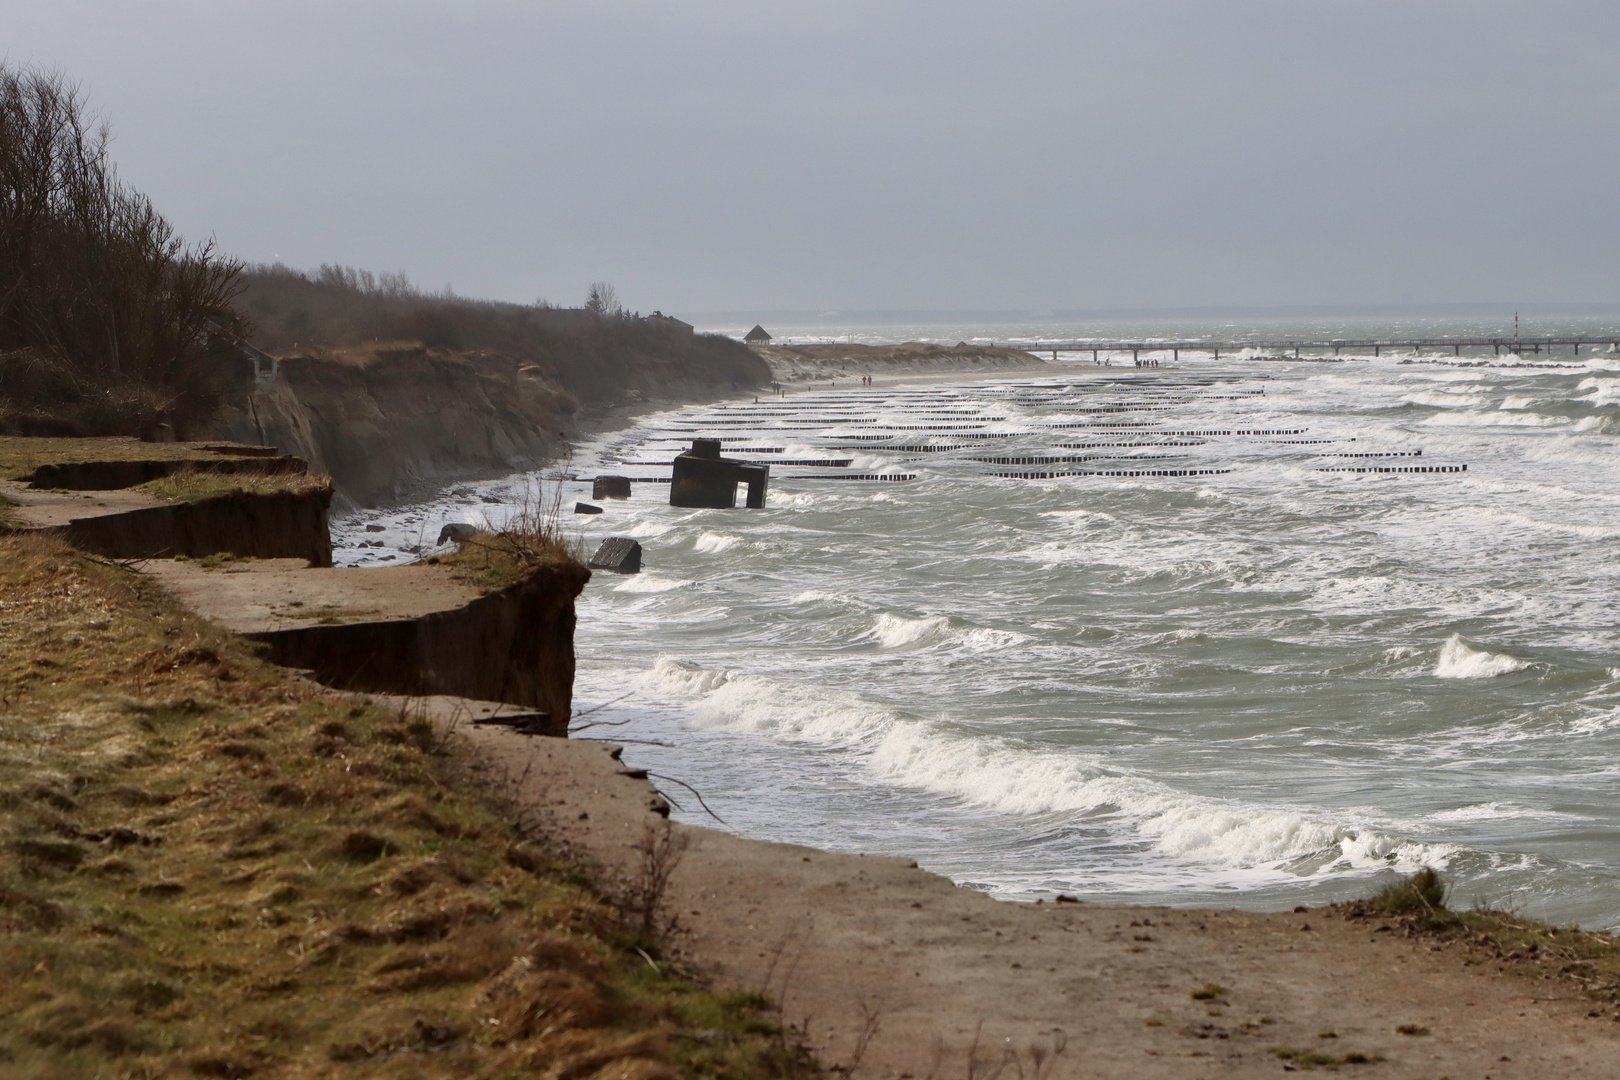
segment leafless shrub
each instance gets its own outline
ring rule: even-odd
[[[881,1006],[873,1004],[863,997],[857,1000],[857,1007],[861,1018],[861,1022],[850,1057],[844,1064],[831,1066],[831,1071],[840,1073],[848,1080],[852,1080],[856,1075],[872,1041],[881,1028],[881,1023],[884,1010]]]
[[[648,822],[641,838],[634,847],[639,859],[626,888],[622,907],[636,919],[638,931],[643,940],[658,943],[674,929],[674,919],[664,919],[666,895],[671,877],[683,858],[689,843],[688,837],[674,828],[669,821],[662,819],[655,823]]]
[[[973,1041],[969,1048],[966,1064],[965,1080],[996,1080],[1009,1075],[1021,1080],[1048,1080],[1056,1066],[1057,1061],[1067,1049],[1067,1035],[1059,1029],[1048,1033],[1049,1042],[1033,1042],[1022,1051],[1012,1047],[1003,1047],[999,1055],[979,1056],[983,1024],[982,1020],[976,1027]],[[1026,1070],[1026,1053],[1028,1058],[1028,1065]]]

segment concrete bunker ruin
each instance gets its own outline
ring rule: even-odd
[[[720,439],[693,439],[693,447],[674,458],[669,505],[686,508],[734,508],[736,504],[736,489],[739,482],[747,485],[746,508],[764,508],[770,467],[720,457]]]

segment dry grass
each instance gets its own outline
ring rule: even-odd
[[[238,493],[255,494],[301,494],[331,489],[331,479],[319,473],[287,474],[242,473],[228,474],[200,471],[186,467],[168,476],[139,485],[132,489],[179,502],[196,502]]]
[[[1482,907],[1457,913],[1444,906],[1445,884],[1437,872],[1426,868],[1364,900],[1336,906],[1348,919],[1382,922],[1379,928],[1410,937],[1424,936],[1455,944],[1467,950],[1466,964],[1496,963],[1501,971],[1527,978],[1561,978],[1575,981],[1596,1002],[1615,1009],[1620,1019],[1620,941],[1610,934],[1587,931],[1575,926],[1557,927],[1510,910]]]
[[[191,458],[220,459],[248,456],[214,452],[204,449],[204,445],[227,445],[216,443],[146,443],[133,437],[67,438],[0,436],[0,478],[28,478],[39,465],[102,461],[171,460]]]
[[[562,485],[553,484],[552,495],[530,494],[502,530],[493,533],[483,532],[460,544],[458,553],[429,560],[451,565],[455,577],[486,594],[528,579],[538,568],[550,566],[584,565],[580,538],[568,535],[562,524]]]
[[[559,855],[543,828],[492,801],[500,786],[440,740],[419,738],[405,716],[310,686],[254,658],[244,644],[177,608],[151,581],[38,536],[0,537],[0,1046],[0,1074],[42,1080],[90,1077],[621,1077],[803,1075],[803,1055],[788,1055],[752,998],[716,998],[666,962],[657,972],[634,949],[634,926],[598,896],[590,870]]]

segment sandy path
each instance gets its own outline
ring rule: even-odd
[[[997,902],[897,859],[843,855],[742,839],[717,830],[674,826],[691,844],[673,879],[670,909],[679,916],[678,949],[717,970],[728,987],[768,990],[794,1022],[807,1020],[812,1044],[826,1065],[848,1063],[865,1016],[876,1015],[878,1027],[859,1069],[861,1077],[965,1077],[976,1030],[981,1063],[1020,1053],[1025,1076],[1033,1075],[1030,1050],[1065,1032],[1068,1047],[1051,1076],[1130,1078],[1272,1076],[1297,1067],[1272,1051],[1287,1047],[1341,1058],[1352,1052],[1383,1060],[1341,1067],[1372,1077],[1612,1078],[1620,1072],[1620,1023],[1563,980],[1533,980],[1472,959],[1465,945],[1438,946],[1323,911],[1269,914],[1079,904],[1037,905]],[[460,729],[497,771],[520,785],[523,801],[548,810],[563,835],[615,870],[630,868],[659,798],[651,786],[596,743],[529,738],[489,729]],[[1190,996],[1210,982],[1225,988],[1213,1001]],[[1402,1024],[1428,1028],[1428,1035],[1397,1034]],[[666,782],[677,801],[691,796]]]

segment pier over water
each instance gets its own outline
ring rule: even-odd
[[[1177,359],[1181,351],[1211,353],[1217,360],[1223,352],[1233,354],[1248,350],[1279,356],[1305,357],[1370,352],[1377,358],[1387,353],[1409,352],[1419,356],[1425,350],[1447,350],[1454,356],[1462,356],[1463,350],[1480,351],[1488,349],[1495,355],[1552,354],[1565,351],[1578,356],[1583,348],[1593,351],[1620,351],[1620,337],[1513,338],[1509,337],[1436,337],[1432,338],[1388,339],[1279,340],[1275,341],[1243,340],[1218,341],[1200,340],[1161,341],[1143,340],[1080,340],[1043,342],[1017,346],[1037,355],[1050,352],[1055,360],[1059,353],[1091,352],[1095,361],[1103,354],[1130,352],[1136,359],[1143,353],[1170,353]]]

